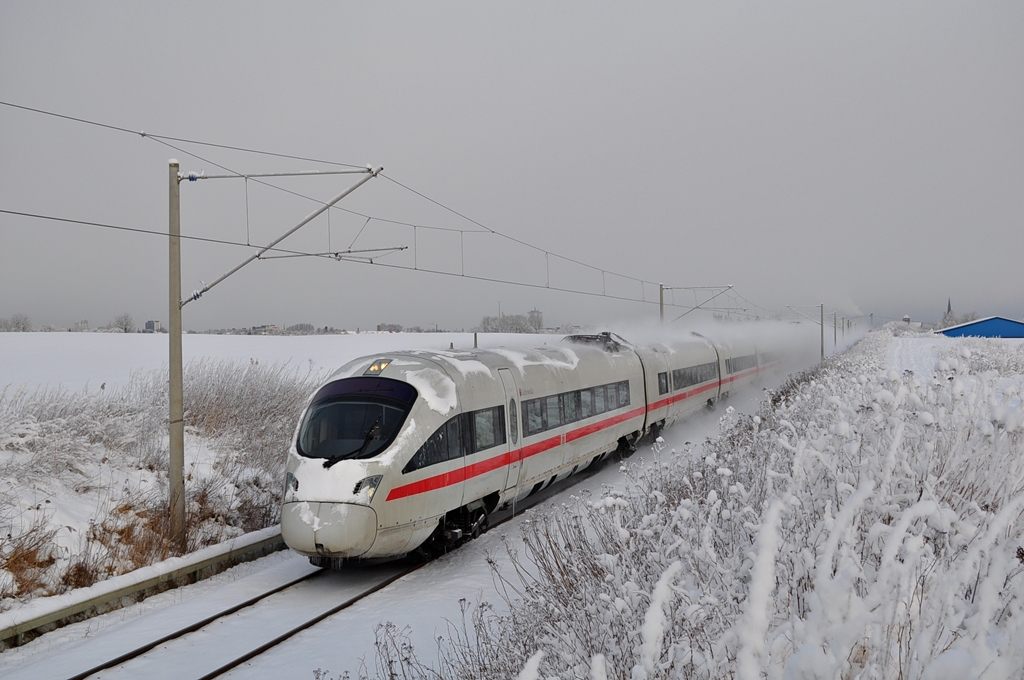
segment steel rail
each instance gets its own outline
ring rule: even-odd
[[[219,619],[251,606],[268,597],[312,578],[321,576],[326,572],[321,571],[310,573],[267,591],[185,627],[100,664],[71,676],[66,680],[83,680],[93,674],[116,666],[142,655],[159,645],[200,629]]]
[[[83,680],[96,673],[113,668],[140,657],[160,645],[197,631],[220,619],[250,607],[265,599],[313,578],[329,573],[327,568],[306,575],[274,588],[159,638],[66,678],[65,680]],[[298,625],[198,678],[195,680],[212,680],[245,663],[351,606],[432,562],[435,558],[412,564],[397,573]],[[537,504],[561,493],[597,473],[612,456],[610,454],[606,459],[559,482],[518,503],[515,512],[504,510],[494,513],[499,517],[487,530],[503,525]]]
[[[295,627],[211,672],[195,680],[212,680],[271,649],[328,618],[351,606],[433,561],[435,558],[417,563],[363,592]],[[524,511],[551,497],[555,496],[597,473],[613,455],[609,455],[600,463],[570,476],[547,489],[558,488],[550,493],[538,492],[532,500],[520,504],[520,508]],[[517,507],[516,512],[502,511],[498,515],[507,515],[487,527],[488,531],[512,520],[521,513]],[[567,480],[572,480],[572,484],[565,484]]]
[[[56,611],[45,613],[0,630],[0,642],[26,635],[33,637],[41,629],[52,624],[59,628],[76,617],[91,618],[95,613],[126,597],[146,598],[149,591],[170,586],[175,589],[180,579],[193,578],[202,581],[201,573],[205,570],[249,561],[247,557],[279,550],[286,547],[279,532],[274,536],[249,544],[244,544],[227,552],[165,572],[143,580],[62,608]],[[20,642],[11,646],[20,646]]]
[[[428,564],[428,561],[412,565],[408,568],[381,582],[299,625],[237,658],[223,665],[217,669],[196,679],[200,680],[211,680],[262,654],[272,648],[282,643],[301,632],[306,630],[386,587],[396,581]]]

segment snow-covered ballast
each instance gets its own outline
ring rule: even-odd
[[[415,551],[433,555],[485,530],[489,514],[617,451],[629,452],[640,437],[717,400],[730,389],[754,377],[759,369],[755,348],[721,349],[702,337],[639,349],[610,334],[571,336],[558,346],[530,350],[414,351],[357,359],[340,368],[313,396],[303,414],[288,457],[282,513],[282,533],[286,544],[321,566],[336,566],[345,561],[395,558]]]

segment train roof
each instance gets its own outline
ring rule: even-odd
[[[374,364],[384,362],[385,366],[371,373],[380,375],[396,377],[395,372],[405,372],[426,366],[443,366],[451,375],[465,378],[475,373],[491,374],[496,368],[516,368],[522,376],[531,366],[557,370],[573,370],[579,365],[580,357],[592,353],[607,354],[595,347],[560,345],[533,348],[517,348],[425,350],[409,350],[383,353],[361,357],[348,362],[332,374],[329,379],[334,380],[360,375],[372,368]]]

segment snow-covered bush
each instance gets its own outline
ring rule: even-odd
[[[0,389],[0,608],[10,607],[19,598],[56,593],[143,566],[168,556],[167,534],[168,398],[165,370],[133,375],[122,387],[70,393],[61,389],[18,390]],[[300,410],[320,377],[290,365],[201,361],[187,365],[184,376],[186,443],[186,506],[189,547],[194,549],[276,523],[279,511],[280,479],[286,453]]]

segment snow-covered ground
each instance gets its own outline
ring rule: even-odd
[[[515,677],[531,657],[540,664],[537,677],[719,677],[1024,678],[1024,438],[1024,342],[891,335],[877,332],[754,418],[758,391],[731,402],[732,411],[703,415],[666,431],[664,445],[638,452],[625,472],[613,465],[559,497],[472,542],[233,672],[232,677],[313,677],[313,670],[356,671],[362,656],[374,674],[374,627],[385,620],[407,630],[421,660],[436,659],[435,638],[449,634],[447,621],[462,622],[460,601],[493,603],[495,616],[508,612],[492,568],[516,582],[506,542],[529,564],[529,545],[551,521],[586,525],[604,557],[594,562],[608,573],[592,589],[594,599],[554,611],[542,568],[533,567],[532,595],[511,604],[535,623],[507,648],[523,655],[503,677]],[[0,674],[28,668],[36,659],[118,639],[119,631],[144,625],[170,603],[202,602],[204,594],[244,587],[248,577],[301,567],[301,559],[284,552],[238,568],[216,578],[53,633],[0,655]],[[592,629],[626,631],[599,649],[584,643]],[[688,474],[684,482],[661,479],[651,472],[659,461]],[[645,483],[691,489],[676,501]],[[726,434],[701,446],[724,425]],[[585,563],[585,549],[572,558]]]

